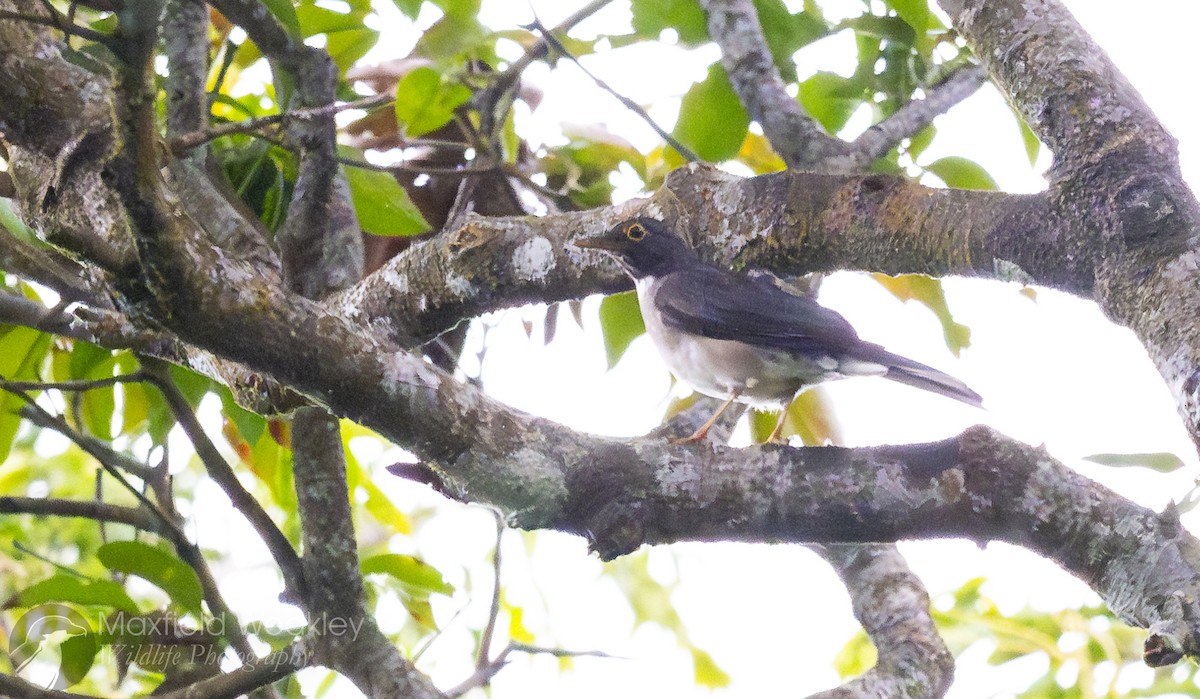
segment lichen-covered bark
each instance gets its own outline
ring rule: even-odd
[[[1061,225],[1060,247],[1082,263],[1081,270],[1093,276],[1094,298],[1111,319],[1135,331],[1169,387],[1193,441],[1200,446],[1200,268],[1200,206],[1180,176],[1176,142],[1159,123],[1141,97],[1061,5],[1051,0],[943,0],[942,4],[989,71],[1044,142],[1054,151],[1055,163],[1050,173],[1050,210]]]

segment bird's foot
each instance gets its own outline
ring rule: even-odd
[[[707,427],[698,430],[691,435],[684,437],[669,438],[668,442],[673,445],[680,445],[706,441],[707,438],[708,430]]]

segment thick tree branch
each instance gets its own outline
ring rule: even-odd
[[[276,69],[286,72],[295,92],[294,99],[281,105],[281,112],[292,109],[307,110],[308,117],[287,120],[288,139],[299,151],[299,170],[285,221],[276,236],[282,254],[285,276],[292,289],[310,298],[318,298],[356,283],[363,274],[363,246],[361,233],[350,197],[349,184],[338,168],[335,118],[328,108],[335,103],[337,68],[326,50],[307,46],[298,37],[294,37],[255,0],[217,0],[212,3],[228,18],[243,28],[264,53],[276,61]]]
[[[902,178],[878,175],[848,176],[792,171],[752,178],[735,177],[706,166],[689,166],[673,172],[655,197],[605,209],[535,218],[472,218],[460,229],[414,245],[354,288],[329,301],[341,312],[384,330],[404,346],[414,346],[483,311],[538,301],[551,302],[628,288],[628,279],[605,257],[583,252],[570,245],[573,238],[597,234],[619,220],[638,214],[670,220],[717,264],[766,269],[788,274],[854,269],[899,273],[960,274],[1031,280],[1086,295],[1090,292],[1090,269],[1082,269],[1077,239],[1087,234],[1065,215],[1052,211],[1046,196],[927,188]]]
[[[1180,175],[1176,143],[1129,83],[1059,2],[1052,0],[943,0],[942,4],[989,71],[1043,141],[1055,152],[1049,196],[1067,249],[1076,251],[1080,272],[1094,276],[1095,299],[1110,317],[1136,332],[1172,392],[1193,442],[1200,446],[1200,322],[1196,321],[1200,300],[1200,244],[1200,206]],[[1074,224],[1062,215],[1070,211]]]
[[[112,127],[116,110],[111,79],[63,60],[59,44],[48,29],[17,20],[0,20],[0,44],[9,78],[0,84],[0,102],[15,106],[23,104],[30,108],[7,110],[3,121],[11,173],[24,221],[35,229],[46,231],[49,241],[82,255],[106,269],[123,269],[134,260],[132,242],[120,216],[115,194],[102,180],[98,161],[120,146]]]
[[[850,593],[855,615],[878,650],[878,663],[871,670],[839,687],[813,695],[810,699],[855,699],[869,697],[890,697],[913,699],[944,696],[954,676],[954,659],[942,640],[929,614],[929,597],[921,581],[909,568],[895,547],[890,545],[830,545],[812,547],[835,568]]]
[[[1177,162],[1177,145],[1133,87],[1058,0],[943,0],[939,3],[950,16],[956,29],[967,40],[1001,90],[1011,98],[1030,126],[1054,153],[1055,163],[1049,175],[1053,182],[1121,152],[1123,158],[1136,157],[1138,163]]]
[[[762,126],[764,134],[790,169],[828,169],[830,163],[850,155],[850,145],[825,133],[821,126],[803,110],[797,100],[786,92],[785,84],[768,49],[755,6],[751,0],[701,0],[701,5],[707,13],[709,33],[721,48],[723,65],[735,90],[752,119]]]
[[[205,86],[208,70],[208,7],[200,0],[168,0],[164,20],[164,34],[168,67],[166,82],[166,113],[167,137],[173,139],[183,134],[202,130],[208,122],[208,102]]]

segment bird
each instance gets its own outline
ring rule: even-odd
[[[771,275],[753,276],[737,274],[704,261],[668,224],[655,218],[639,217],[620,222],[601,235],[577,239],[576,247],[603,251],[615,259],[634,282],[646,331],[670,372],[699,392],[725,401],[713,416],[691,435],[673,442],[703,441],[719,416],[735,401],[759,407],[777,407],[788,404],[800,391],[825,381],[853,376],[878,376],[980,407],[983,398],[957,378],[863,340],[844,317],[807,296],[786,292]],[[779,441],[783,425],[782,417],[768,441]]]

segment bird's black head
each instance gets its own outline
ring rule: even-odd
[[[604,250],[616,258],[635,280],[650,276],[660,277],[670,272],[698,264],[698,255],[664,223],[655,219],[641,217],[623,221],[600,236],[577,240],[575,244],[579,247]]]

